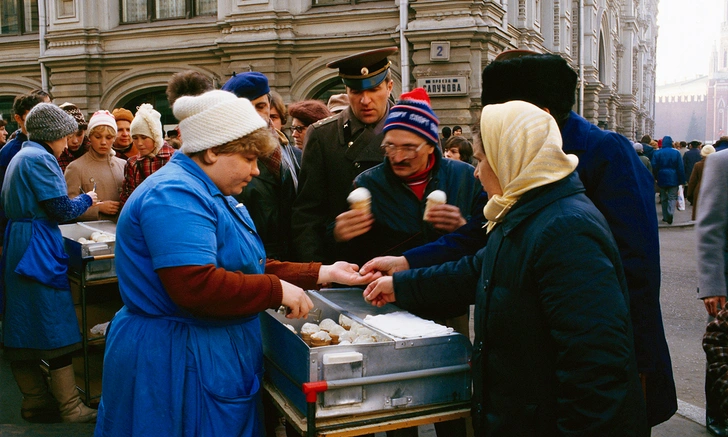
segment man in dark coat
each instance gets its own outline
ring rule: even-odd
[[[222,90],[232,92],[238,96],[250,100],[258,113],[268,124],[271,130],[278,136],[279,146],[270,156],[258,158],[259,175],[252,180],[235,198],[246,206],[264,244],[267,257],[287,262],[292,259],[290,236],[291,228],[292,205],[296,196],[297,184],[297,164],[292,147],[283,134],[274,128],[270,122],[270,90],[266,76],[258,72],[247,72],[235,75],[223,85]]]
[[[701,143],[700,141],[694,140],[689,143],[689,149],[683,156],[683,162],[686,180],[686,181],[690,181],[690,176],[691,176],[694,165],[702,159],[700,151]]]
[[[302,158],[299,191],[293,210],[293,241],[297,259],[304,262],[337,259],[335,249],[325,243],[332,240],[331,236],[336,216],[348,209],[347,197],[354,179],[360,173],[382,162],[383,153],[380,147],[383,137],[382,131],[389,108],[388,100],[393,87],[388,56],[397,51],[396,46],[383,49],[371,50],[353,55],[328,64],[329,68],[338,68],[346,88],[350,106],[337,115],[315,123],[308,128],[305,141],[306,147]]]
[[[660,290],[660,277],[659,239],[654,201],[653,179],[636,154],[629,140],[619,134],[602,130],[571,110],[575,102],[576,74],[564,59],[555,55],[540,55],[533,52],[516,50],[503,53],[484,69],[482,105],[506,102],[510,100],[524,100],[549,111],[557,121],[561,130],[564,152],[580,157],[577,172],[586,190],[586,194],[605,217],[614,236],[619,249],[630,295],[630,308],[638,367],[645,391],[649,424],[654,426],[669,419],[677,410],[677,399],[669,351],[665,337],[659,298]],[[363,267],[362,274],[373,268],[388,272],[438,264],[473,253],[487,242],[487,238],[481,230],[482,224],[471,221],[461,229],[431,244],[405,252],[402,258],[383,258]],[[406,271],[395,282],[407,280]]]

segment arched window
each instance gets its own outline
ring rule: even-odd
[[[161,121],[165,132],[171,129],[179,123],[173,114],[165,93],[167,87],[156,87],[142,90],[125,97],[116,107],[123,107],[129,110],[136,115],[137,107],[144,103],[150,103],[161,115]]]
[[[15,96],[0,96],[0,117],[8,123],[6,127],[6,131],[8,132],[8,136],[18,128],[17,124],[14,120],[12,109],[13,104]]]
[[[328,99],[333,95],[346,93],[346,88],[341,79],[337,77],[324,82],[323,84],[318,90],[314,92],[313,99],[320,100],[324,102],[328,102]]]

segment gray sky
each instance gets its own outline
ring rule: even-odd
[[[725,0],[659,0],[657,22],[659,29],[657,44],[657,63],[656,70],[657,84],[670,83],[708,73],[713,48],[719,37]]]

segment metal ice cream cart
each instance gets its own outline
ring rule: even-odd
[[[345,344],[310,347],[299,335],[302,325],[310,320],[287,319],[284,314],[270,310],[261,315],[266,371],[265,389],[275,405],[298,432],[311,436],[352,436],[454,419],[468,416],[471,382],[469,361],[471,350],[470,340],[459,333],[415,338],[400,338],[370,326],[366,320],[366,316],[393,313],[401,310],[392,304],[377,308],[363,301],[361,288],[329,289],[309,293],[316,309],[316,321],[328,318],[336,321],[343,315],[375,332],[379,340],[373,343]]]

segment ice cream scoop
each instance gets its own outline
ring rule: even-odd
[[[436,190],[432,192],[427,196],[425,211],[424,216],[426,217],[430,208],[436,205],[441,205],[446,204],[447,200],[447,196],[445,192],[441,190]]]
[[[352,191],[347,198],[350,205],[350,209],[355,210],[362,210],[368,213],[370,212],[371,202],[371,194],[369,190],[363,187],[359,187]]]

